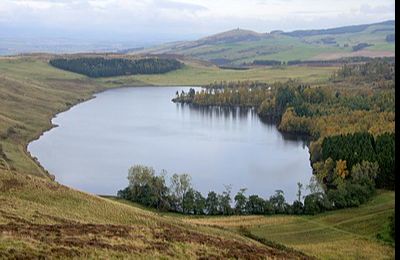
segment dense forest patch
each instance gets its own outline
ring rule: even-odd
[[[49,63],[53,66],[58,68],[96,78],[99,77],[106,77],[141,74],[159,74],[164,73],[182,68],[183,64],[177,60],[174,59],[158,58],[130,59],[116,58],[107,59],[100,57],[84,57],[80,58],[68,59],[62,58],[52,59]]]
[[[364,161],[377,162],[380,170],[376,177],[376,186],[379,188],[385,188],[394,189],[394,178],[395,138],[394,133],[385,133],[376,137],[376,139],[369,133],[364,132],[364,133],[357,132],[352,134],[332,136],[327,137],[323,139],[321,152],[322,154],[322,160],[326,160],[330,158],[336,161],[341,159],[345,160],[347,168],[351,169],[356,165],[361,163]]]

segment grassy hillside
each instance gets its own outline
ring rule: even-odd
[[[101,89],[97,85],[81,76],[61,71],[48,66],[45,62],[37,59],[29,58],[1,58],[0,63],[0,131],[1,137],[0,141],[7,160],[2,160],[7,167],[18,172],[41,176],[45,175],[44,170],[37,166],[25,152],[25,147],[29,141],[37,137],[45,130],[51,127],[50,120],[54,114],[70,107],[70,106],[90,97],[92,92]]]
[[[250,232],[251,236],[262,240],[271,241],[288,246],[301,251],[309,255],[324,259],[394,259],[394,247],[377,239],[377,234],[381,233],[385,234],[387,230],[388,218],[393,212],[395,207],[395,192],[382,191],[369,202],[357,208],[346,209],[329,212],[314,216],[260,216],[189,218],[185,218],[185,222],[222,228],[240,233],[242,233],[244,229]]]
[[[245,62],[251,62],[255,60],[278,60],[282,61],[297,60],[315,60],[335,59],[343,57],[360,56],[374,57],[385,56],[394,56],[395,48],[395,43],[386,41],[386,36],[395,33],[394,20],[385,22],[367,25],[344,27],[325,30],[309,30],[289,32],[287,33],[277,31],[269,33],[258,33],[246,30],[238,29],[229,31],[200,39],[196,41],[167,44],[138,51],[142,53],[170,53],[187,55],[220,64],[230,64],[239,65]],[[366,43],[371,45],[363,49],[354,51],[353,47],[360,43]]]

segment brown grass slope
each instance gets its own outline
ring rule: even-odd
[[[186,224],[179,219],[163,218],[154,213],[111,201],[74,190],[49,180],[32,176],[0,170],[0,200],[1,204],[0,215],[0,258],[46,258],[50,257],[105,258],[123,257],[140,258],[156,257],[161,258],[236,258],[251,259],[274,258],[280,259],[287,258],[308,258],[304,255],[275,249],[241,237],[232,233],[216,229]]]

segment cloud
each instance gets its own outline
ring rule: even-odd
[[[372,6],[369,4],[362,4],[360,7],[360,12],[368,14],[377,14],[392,13],[394,9],[395,11],[395,6],[394,3],[387,5],[382,5]]]
[[[209,9],[199,4],[186,3],[173,1],[159,0],[155,0],[154,3],[153,3],[155,7],[166,9],[174,9],[179,11],[180,10],[186,10],[195,12],[198,11],[206,11]]]
[[[367,5],[364,0],[220,0],[0,0],[0,31],[13,31],[6,28],[24,28],[38,33],[38,37],[45,33],[51,36],[51,32],[67,32],[78,37],[87,37],[92,34],[112,39],[142,37],[153,38],[163,35],[171,40],[199,37],[238,27],[264,32],[276,29],[291,30],[300,29],[323,28],[355,24],[378,22],[383,20],[394,19],[394,0],[369,0]]]

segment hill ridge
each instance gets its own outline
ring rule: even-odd
[[[280,61],[299,60],[327,60],[358,56],[367,57],[377,57],[394,56],[394,49],[395,20],[387,20],[377,23],[353,25],[325,29],[297,30],[289,32],[278,30],[262,33],[247,29],[237,28],[203,37],[197,40],[187,41],[181,41],[177,43],[168,43],[143,49],[137,52],[130,52],[133,54],[143,53],[164,54],[162,53],[183,55],[213,63],[217,65],[239,65],[250,64],[256,60],[276,60]]]

